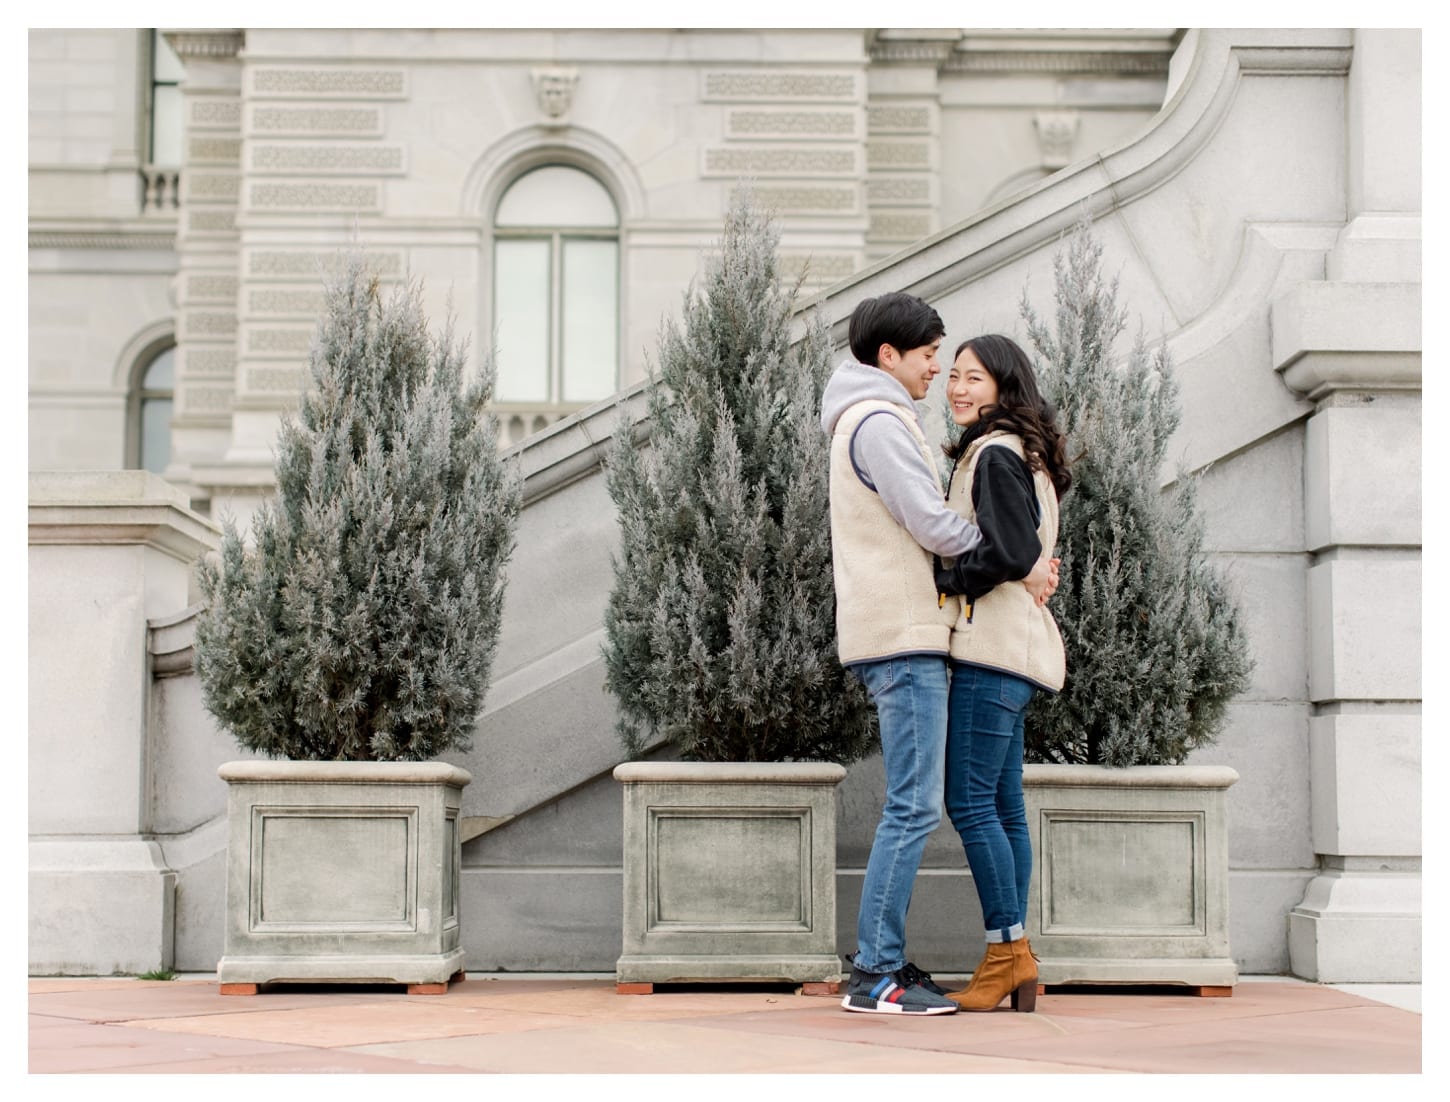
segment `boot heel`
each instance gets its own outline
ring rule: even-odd
[[[1011,1006],[1013,1011],[1025,1013],[1034,1013],[1038,986],[1036,977],[1030,981],[1022,983],[1011,992]]]

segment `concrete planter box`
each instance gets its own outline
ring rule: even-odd
[[[1216,766],[1147,766],[1118,769],[1093,766],[1027,765],[1024,783],[1034,862],[1026,931],[1039,958],[1041,984],[1170,984],[1197,987],[1207,994],[1228,994],[1239,973],[1229,951],[1226,792],[1239,777],[1232,768]]]
[[[624,785],[623,856],[623,951],[616,966],[620,989],[648,990],[653,983],[734,980],[838,984],[843,966],[836,952],[835,789],[846,774],[842,766],[826,763],[626,763],[615,768],[614,777]]]
[[[408,984],[415,993],[439,993],[464,967],[459,921],[461,847],[458,820],[462,789],[472,780],[467,771],[441,763],[389,763],[242,761],[223,764],[217,772],[229,784],[228,811],[227,905],[224,953],[217,970],[224,994],[252,994],[257,984],[275,981]]]

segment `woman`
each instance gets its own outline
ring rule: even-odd
[[[1059,500],[1071,485],[1063,436],[1039,391],[1030,361],[1019,346],[1005,336],[985,335],[965,342],[957,349],[946,387],[953,421],[965,429],[956,444],[945,448],[954,461],[947,503],[982,530],[983,543],[948,567],[937,564],[937,584],[942,593],[963,595],[962,611],[952,630],[945,802],[947,813],[962,839],[983,912],[987,947],[967,989],[948,996],[965,1010],[992,1010],[1010,993],[1014,1011],[1034,1010],[1038,971],[1024,932],[1032,858],[1022,786],[1024,714],[1035,690],[1060,691],[1066,674],[1062,639],[1045,603],[1017,582],[1056,542]]]

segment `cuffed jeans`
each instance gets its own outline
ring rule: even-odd
[[[1024,715],[1035,688],[1022,678],[990,669],[953,662],[951,666],[944,792],[947,814],[960,835],[980,902],[988,943],[1014,940],[1024,936],[1032,857],[1023,790]]]
[[[908,655],[852,666],[865,685],[877,711],[886,781],[884,806],[866,868],[858,920],[856,967],[872,973],[894,972],[905,965],[905,926],[912,890],[928,835],[941,822],[948,677],[946,658],[932,655]]]

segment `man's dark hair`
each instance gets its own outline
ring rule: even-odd
[[[848,342],[853,357],[861,363],[878,367],[877,357],[881,344],[888,344],[903,352],[927,345],[944,336],[945,327],[937,311],[920,298],[901,292],[894,292],[861,301],[851,313],[848,329]]]

